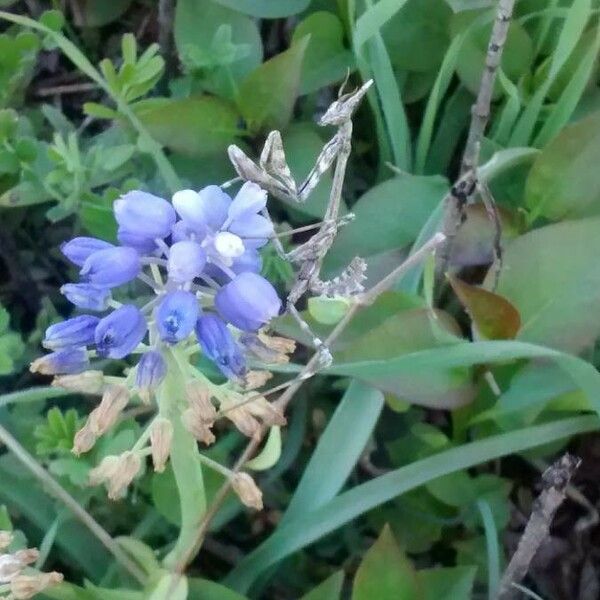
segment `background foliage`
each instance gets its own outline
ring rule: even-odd
[[[481,179],[489,185],[501,216],[504,257],[497,289],[492,288],[493,225],[480,202],[471,203],[452,250],[449,280],[435,280],[431,262],[415,269],[358,315],[333,347],[334,361],[328,372],[305,385],[292,404],[280,452],[257,477],[266,499],[266,511],[250,515],[231,497],[215,518],[206,544],[190,568],[189,598],[422,599],[493,597],[501,570],[535,497],[535,482],[554,455],[570,446],[585,458],[569,502],[560,514],[543,561],[532,569],[528,585],[546,598],[595,598],[593,579],[598,569],[597,542],[598,437],[577,435],[597,430],[600,405],[597,341],[600,334],[600,173],[599,6],[596,0],[522,0],[517,3],[493,97],[493,113],[482,147]],[[115,504],[87,483],[87,472],[100,458],[129,448],[140,425],[129,416],[87,456],[76,459],[70,452],[75,430],[93,406],[86,397],[68,396],[27,372],[27,364],[39,354],[44,329],[70,310],[57,290],[70,276],[57,248],[62,240],[79,233],[115,238],[111,204],[122,192],[139,188],[167,196],[184,187],[198,188],[235,177],[225,150],[233,142],[254,157],[270,129],[281,129],[288,160],[297,179],[306,175],[329,133],[314,125],[348,73],[351,86],[373,77],[374,85],[358,114],[343,201],[357,218],[341,232],[324,265],[331,276],[357,254],[367,259],[369,283],[376,282],[439,228],[443,199],[457,173],[493,22],[495,2],[481,0],[176,0],[172,22],[159,19],[157,3],[149,0],[74,0],[53,2],[2,0],[0,47],[0,378],[0,421],[110,533],[148,574],[156,574],[181,522],[172,472],[143,474],[128,497]],[[17,528],[42,549],[40,563],[64,572],[70,582],[47,592],[51,598],[148,599],[114,563],[106,549],[29,475],[11,452],[0,454],[0,528]],[[282,227],[306,225],[323,217],[331,178],[327,174],[306,205],[272,199],[272,212]],[[242,437],[230,430],[206,454],[229,463],[242,447]],[[264,255],[265,273],[284,292],[291,279],[287,269],[268,248]],[[322,336],[332,329],[330,307],[313,301],[304,315]],[[281,316],[275,329],[310,345],[290,319]],[[209,502],[222,477],[211,473],[206,482]],[[289,370],[306,361],[311,349],[300,349]]]

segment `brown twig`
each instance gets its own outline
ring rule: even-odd
[[[551,524],[555,514],[565,498],[568,485],[575,471],[582,461],[578,458],[567,453],[557,461],[543,473],[542,478],[543,490],[534,503],[530,517],[517,548],[510,561],[501,579],[497,596],[498,600],[509,600],[515,597],[516,588],[512,585],[518,583],[525,577],[530,564],[540,545],[549,534]]]
[[[482,75],[476,101],[472,108],[471,120],[461,168],[461,174],[478,167],[481,142],[490,114],[490,110],[497,70],[500,65],[512,15],[515,0],[498,0],[498,7],[487,50],[484,69]]]
[[[81,82],[79,83],[60,85],[43,88],[39,88],[34,91],[35,95],[41,97],[69,94],[73,94],[100,89],[98,84],[90,82]]]

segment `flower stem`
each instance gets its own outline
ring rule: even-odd
[[[181,418],[185,381],[190,377],[182,369],[180,365],[187,358],[176,356],[178,349],[173,348],[167,358],[168,370],[166,378],[160,388],[157,398],[161,414],[170,419],[173,426],[173,440],[170,457],[180,501],[181,517],[181,525],[179,535],[174,548],[164,559],[164,566],[169,569],[175,568],[181,561],[182,557],[188,555],[196,540],[196,532],[205,514],[207,505],[201,465],[196,440],[184,427]]]

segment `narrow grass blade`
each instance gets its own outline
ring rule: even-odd
[[[242,592],[246,591],[264,570],[372,509],[402,494],[419,487],[436,478],[505,456],[598,429],[600,422],[597,416],[581,416],[517,430],[469,443],[413,463],[360,485],[340,495],[325,505],[311,512],[305,511],[293,520],[280,526],[266,541],[246,557],[226,578],[228,585]]]

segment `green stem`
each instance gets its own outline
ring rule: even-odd
[[[55,387],[33,387],[28,389],[6,394],[0,396],[0,407],[15,403],[40,401],[58,397],[62,397],[75,394],[76,393],[70,390]]]
[[[178,538],[173,550],[164,558],[164,566],[170,570],[180,563],[182,557],[188,555],[196,542],[195,534],[203,519],[207,505],[201,465],[196,440],[184,427],[181,418],[184,401],[184,390],[185,382],[189,377],[180,366],[181,357],[175,356],[178,350],[173,348],[170,356],[167,356],[168,374],[159,391],[158,400],[160,413],[171,420],[174,430],[170,459],[178,491],[181,511],[181,524]]]
[[[45,491],[62,503],[79,521],[83,523],[114,556],[121,566],[143,585],[147,582],[147,575],[129,557],[119,545],[85,509],[46,471],[24,447],[14,438],[10,432],[0,425],[0,440],[25,468],[34,475],[43,486]]]

